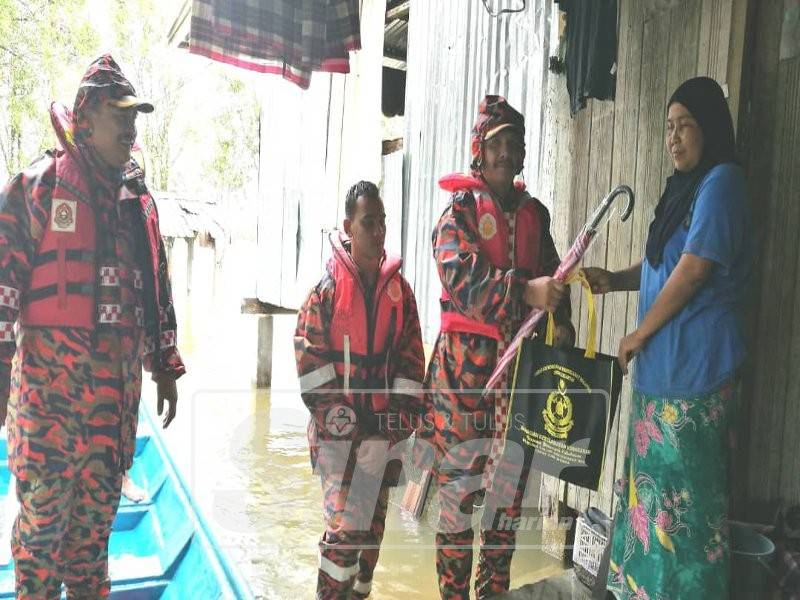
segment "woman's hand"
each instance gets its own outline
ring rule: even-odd
[[[591,291],[595,294],[605,294],[614,291],[613,282],[613,273],[603,268],[591,267],[583,268],[584,274],[591,287]]]
[[[618,361],[624,374],[628,375],[628,366],[632,359],[643,349],[646,344],[646,340],[640,334],[638,330],[624,337],[620,342],[618,352]]]
[[[530,306],[551,312],[555,312],[563,298],[566,292],[566,285],[562,282],[552,277],[545,276],[527,281],[524,293],[524,302]]]

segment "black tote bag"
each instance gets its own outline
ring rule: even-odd
[[[520,444],[531,467],[570,483],[594,490],[598,489],[603,467],[608,437],[621,389],[622,373],[616,357],[595,352],[596,328],[593,298],[589,290],[589,337],[586,349],[560,349],[546,343],[552,339],[552,316],[548,329],[548,340],[528,339],[520,346],[515,366],[506,432],[506,452],[511,444]],[[589,288],[584,278],[584,289]]]

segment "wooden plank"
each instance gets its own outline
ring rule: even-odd
[[[570,239],[575,238],[586,220],[590,154],[591,148],[592,118],[595,102],[591,100],[587,107],[576,114],[572,121],[571,135],[574,139],[574,154],[571,158],[575,183],[569,203],[570,211],[569,223]],[[578,285],[570,287],[573,311],[573,322],[576,326],[577,332],[578,345],[584,346],[586,338],[586,316],[582,314],[585,310],[582,294]],[[567,495],[567,504],[574,508],[578,508],[581,501],[581,496],[585,491],[575,486],[569,485]]]
[[[592,116],[595,103],[591,100],[586,108],[573,116],[571,134],[574,139],[574,154],[571,159],[573,167],[573,178],[575,182],[569,202],[569,239],[573,241],[586,221],[587,209],[592,128],[593,122]],[[583,296],[578,286],[570,286],[573,311],[573,321],[576,327],[577,339],[577,345],[581,346],[585,345],[586,337],[586,317]]]
[[[730,94],[729,105],[733,118],[740,158],[745,159],[745,165],[749,162],[743,149],[752,149],[752,144],[756,139],[753,124],[759,116],[752,113],[751,96],[763,97],[763,90],[753,87],[755,72],[764,54],[761,47],[756,45],[756,36],[759,13],[758,3],[747,0],[734,0],[734,14],[732,18],[731,55],[728,67],[728,78]],[[755,348],[754,340],[758,314],[757,302],[750,302],[747,308],[748,317],[745,323],[745,336],[748,354],[742,369],[742,396],[736,434],[737,442],[732,459],[737,468],[733,472],[731,482],[731,512],[734,517],[749,520],[759,520],[748,508],[749,444],[752,433],[752,425],[748,418],[752,405],[754,376],[753,371]],[[752,174],[748,175],[748,188],[752,190]],[[757,282],[760,269],[756,269],[753,284]],[[758,222],[754,219],[753,231],[759,231]],[[755,206],[753,193],[749,199],[751,207]],[[751,298],[757,298],[757,294],[751,291]],[[740,425],[748,422],[747,428]],[[766,520],[772,516],[765,515]]]
[[[167,36],[167,41],[169,45],[176,45],[180,48],[188,48],[188,41],[192,8],[192,2],[189,0],[183,0],[175,20],[170,27]]]
[[[636,165],[642,59],[642,44],[644,28],[644,15],[642,3],[637,0],[626,0],[620,3],[618,65],[613,144],[612,153],[611,187],[624,183],[634,187]],[[627,389],[620,397],[608,444],[601,492],[597,502],[599,508],[610,515],[614,513],[613,483],[616,478],[617,464],[623,461],[627,438],[627,427],[629,411],[629,385],[625,385]],[[615,356],[619,341],[626,332],[628,293],[615,293],[605,296],[601,337],[603,351]],[[630,265],[631,229],[632,219],[625,223],[620,223],[618,211],[610,220],[606,229],[607,245],[606,267],[612,271],[626,268]]]
[[[729,88],[729,82],[727,81],[728,67],[730,55],[731,38],[733,11],[733,0],[716,0],[715,23],[713,29],[717,34],[714,45],[712,45],[711,61],[709,65],[709,74],[728,90]]]
[[[670,11],[671,35],[670,47],[674,50],[668,65],[666,90],[668,99],[683,82],[696,76],[698,64],[699,41],[703,0],[686,0],[679,6],[674,8]],[[662,153],[662,182],[674,172],[674,164],[669,154],[665,149]],[[666,102],[661,112],[664,129],[662,135],[666,137],[666,117],[667,109]]]
[[[800,346],[796,330],[800,327],[800,312],[798,296],[800,289],[797,281],[799,273],[800,247],[797,242],[800,229],[800,161],[797,150],[800,145],[800,57],[780,62],[778,77],[778,94],[780,105],[776,127],[781,132],[776,149],[776,162],[774,174],[776,183],[777,215],[784,229],[784,243],[776,248],[780,251],[779,265],[782,275],[779,288],[775,290],[779,311],[773,316],[780,325],[779,334],[774,341],[775,391],[774,402],[785,404],[780,469],[775,475],[780,478],[779,497],[787,502],[800,501],[800,458],[798,458],[797,429],[800,424],[800,407],[798,390],[797,363],[792,362],[794,348]]]
[[[776,456],[782,442],[773,440],[782,433],[783,405],[776,405],[773,400],[772,364],[775,356],[773,342],[780,325],[775,318],[776,303],[774,293],[775,287],[783,276],[771,257],[776,255],[780,246],[773,233],[782,220],[777,211],[772,177],[778,81],[779,37],[774,32],[779,31],[783,16],[783,5],[777,1],[763,5],[759,13],[756,36],[758,41],[755,59],[753,90],[757,90],[749,101],[753,102],[751,151],[748,171],[750,182],[749,189],[759,191],[750,200],[754,231],[764,231],[760,264],[756,271],[756,287],[761,290],[752,351],[753,377],[744,387],[750,391],[750,398],[744,405],[748,413],[744,421],[749,424],[747,493],[749,512],[765,501],[777,496],[779,481],[775,475],[780,468],[780,457]]]
[[[554,204],[555,200],[555,181],[557,171],[562,170],[556,168],[556,160],[558,152],[560,138],[558,132],[559,108],[563,109],[568,97],[566,91],[563,78],[554,73],[545,70],[544,75],[545,90],[543,90],[542,147],[536,183],[537,196],[545,205],[551,209],[551,232],[560,256],[563,256],[567,249],[566,231],[560,231],[555,226]],[[558,9],[554,4],[551,8],[554,14],[558,14]]]
[[[345,91],[346,82],[343,76],[330,75],[330,93],[328,123],[325,179],[326,183],[326,189],[330,195],[326,204],[329,208],[329,216],[334,224],[342,222],[344,215],[344,198],[338,193],[342,186],[341,179],[344,135]]]
[[[747,33],[747,24],[750,2],[746,0],[733,0],[730,44],[727,77],[729,96],[728,102],[733,116],[734,126],[737,132],[739,131],[739,120],[743,82],[745,78],[744,70],[745,66],[745,48],[748,42]]]
[[[613,102],[592,100],[592,133],[590,143],[589,175],[587,189],[586,220],[599,202],[608,193],[610,184],[614,138],[614,124],[615,114]],[[584,264],[604,264],[607,250],[608,235],[600,235],[588,250],[584,259]],[[583,510],[595,504],[597,493],[581,487],[578,510]],[[585,345],[588,338],[588,308],[581,292],[583,304],[581,318],[587,319],[583,341]],[[602,323],[603,307],[602,296],[595,301],[598,323]],[[580,291],[580,286],[574,286]]]
[[[640,14],[634,22],[641,33],[640,58],[631,53],[630,58],[640,76],[638,86],[634,85],[627,100],[632,104],[638,103],[638,118],[625,123],[620,143],[635,147],[635,154],[624,163],[621,171],[633,178],[623,182],[631,183],[636,195],[636,208],[630,221],[619,226],[622,240],[630,239],[630,253],[626,256],[626,244],[621,244],[615,259],[619,269],[642,260],[648,227],[663,184],[661,169],[663,163],[664,143],[663,139],[664,121],[663,117],[666,100],[666,74],[668,66],[670,41],[670,15],[666,13],[654,13],[646,15]],[[631,414],[631,378],[627,377],[620,397],[619,436],[616,455],[615,478],[627,476],[624,470],[624,458],[628,450],[627,443]],[[615,304],[616,338],[635,330],[638,318],[638,292],[627,293],[627,303]]]
[[[733,0],[703,0],[700,35],[700,44],[698,56],[698,75],[707,75],[717,80],[722,85],[727,83],[728,64],[733,8]]]
[[[584,214],[584,223],[610,189],[611,171],[614,142],[614,127],[615,113],[613,103],[592,100],[592,132],[590,142],[589,175],[588,176],[586,210]],[[602,230],[584,256],[583,265],[604,265],[606,258],[608,236]],[[581,329],[582,337],[581,342],[585,343],[588,336],[588,314],[583,293],[581,292]],[[599,322],[602,320],[602,296],[595,301]],[[575,285],[576,291],[581,291],[580,287]]]
[[[289,308],[262,301],[256,298],[243,298],[240,309],[241,314],[262,315],[289,314],[297,314],[297,309],[293,308]]]
[[[553,202],[551,214],[551,230],[556,246],[563,255],[572,243],[572,233],[571,218],[573,190],[576,184],[576,179],[573,175],[576,137],[572,135],[573,122],[569,112],[569,97],[564,78],[559,76],[556,80],[556,92],[554,96],[551,115],[555,131],[554,136],[556,143],[554,150],[554,161]],[[540,509],[547,507],[548,497],[556,501],[562,498],[564,484],[556,478],[542,475],[542,490],[540,498]]]
[[[395,20],[409,21],[410,6],[410,2],[407,0],[386,12],[386,22],[390,23]]]
[[[768,370],[772,392],[768,397],[770,402],[771,434],[767,440],[770,482],[769,499],[780,497],[782,481],[786,475],[783,460],[788,458],[786,444],[793,446],[789,453],[796,451],[796,433],[791,431],[789,439],[785,437],[790,402],[786,395],[788,386],[789,368],[787,357],[791,328],[785,325],[791,321],[795,283],[793,273],[796,262],[794,241],[798,233],[797,210],[797,189],[793,196],[790,183],[794,174],[786,171],[793,160],[797,148],[791,145],[793,140],[792,127],[795,115],[791,94],[792,90],[783,65],[780,65],[778,77],[778,103],[776,113],[775,162],[772,173],[775,184],[774,193],[774,218],[768,234],[774,243],[764,255],[764,259],[773,265],[772,282],[770,286],[771,300],[774,304],[769,316],[773,321],[773,330],[769,340],[769,359],[763,366]]]
[[[797,451],[796,443],[797,437],[797,429],[800,423],[800,370],[796,366],[800,361],[800,309],[797,305],[797,299],[800,295],[800,286],[797,282],[800,277],[800,236],[795,236],[796,244],[797,262],[795,266],[794,312],[792,318],[792,329],[790,349],[786,359],[789,364],[795,366],[790,371],[789,381],[786,397],[787,407],[786,424],[787,430],[784,435],[784,452],[786,456],[783,465],[781,484],[781,497],[790,505],[800,502],[800,455]],[[795,179],[793,186],[796,198],[800,187],[798,176],[800,172],[800,164],[794,164]],[[787,447],[790,440],[795,442],[791,447]]]
[[[273,318],[271,314],[258,317],[257,363],[256,368],[256,387],[260,389],[271,388],[273,345]]]
[[[637,209],[634,213],[632,229],[631,260],[635,262],[644,256],[644,247],[652,215],[663,188],[662,167],[665,150],[664,139],[664,110],[668,96],[666,89],[666,75],[670,58],[670,20],[668,14],[662,14],[645,21],[644,28],[643,58],[638,130],[638,147],[636,171]],[[633,331],[637,326],[638,298],[628,302],[628,331]]]
[[[571,133],[572,122],[569,113],[569,97],[564,82],[562,78],[554,102],[553,113],[556,143],[555,154],[555,172],[553,188],[553,206],[551,214],[551,230],[557,248],[561,251],[561,255],[565,254],[572,242],[570,237],[572,232],[570,223],[571,201],[574,185],[572,157],[575,151],[574,146],[575,140]]]

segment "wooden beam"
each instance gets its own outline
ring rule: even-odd
[[[410,0],[405,0],[407,1],[402,2],[397,6],[387,11],[386,16],[386,22],[388,23],[395,20],[402,20],[407,21],[409,20],[410,6]]]
[[[757,13],[755,51],[752,60],[753,93],[747,102],[753,104],[747,129],[749,145],[748,187],[758,193],[749,199],[754,231],[761,232],[760,265],[755,270],[754,284],[758,290],[757,316],[752,317],[755,337],[748,352],[752,358],[752,380],[745,384],[751,395],[744,404],[748,431],[747,513],[755,516],[764,504],[779,497],[783,438],[786,405],[776,379],[776,340],[791,321],[778,321],[781,311],[787,319],[787,310],[781,310],[781,295],[774,292],[780,289],[787,276],[777,263],[791,234],[787,238],[775,174],[782,161],[775,153],[781,133],[778,123],[779,94],[780,36],[774,34],[780,30],[784,12],[782,3],[768,2],[760,6]]]
[[[179,48],[188,47],[189,27],[191,16],[192,3],[188,0],[185,0],[181,6],[177,16],[170,29],[167,35],[168,45],[176,44]]]
[[[256,298],[243,298],[241,305],[241,314],[266,315],[278,315],[295,314],[299,311],[295,309],[284,307],[261,301]]]
[[[383,66],[385,67],[403,71],[407,71],[407,62],[404,60],[391,57],[392,56],[385,55],[383,59]]]
[[[258,316],[257,368],[256,373],[256,387],[260,389],[271,388],[272,366],[273,342],[273,315]]]

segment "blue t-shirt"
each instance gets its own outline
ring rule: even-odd
[[[702,395],[716,390],[731,377],[744,360],[743,309],[752,260],[752,239],[746,227],[749,219],[744,175],[739,167],[729,163],[714,167],[700,183],[690,216],[677,229],[665,246],[662,263],[653,268],[645,257],[642,262],[638,316],[640,323],[656,299],[684,252],[713,261],[715,265],[710,276],[689,303],[651,338],[636,358],[633,388],[642,392],[667,397]]]

